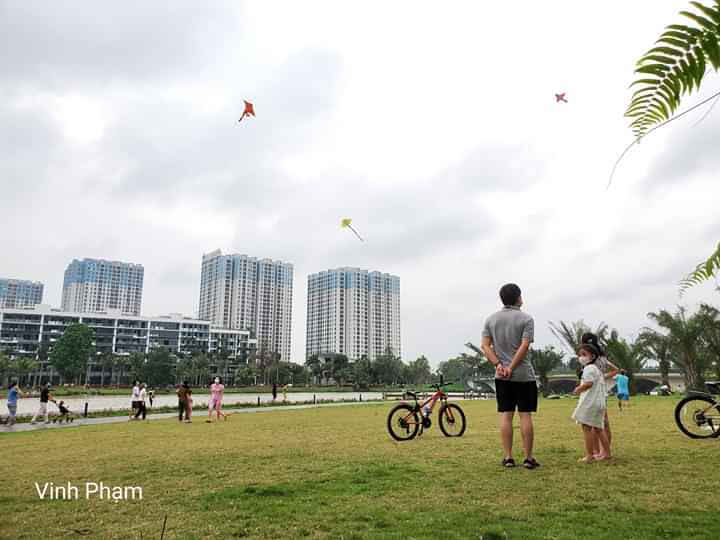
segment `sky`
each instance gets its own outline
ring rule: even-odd
[[[479,343],[484,319],[500,307],[498,289],[508,281],[522,286],[525,310],[535,318],[537,347],[558,344],[547,323],[582,319],[592,327],[603,321],[631,340],[648,323],[647,312],[720,301],[712,281],[679,298],[677,282],[712,252],[720,239],[720,152],[716,152],[720,107],[695,127],[704,110],[698,110],[644,139],[622,162],[609,189],[605,189],[613,163],[632,138],[625,113],[636,61],[689,3],[683,0],[608,1],[598,5],[566,0],[551,2],[220,2],[0,2],[0,276],[44,282],[46,303],[60,306],[63,272],[73,258],[102,258],[144,264],[143,315],[197,314],[202,254],[217,250],[291,262],[294,266],[292,361],[304,362],[307,275],[332,268],[352,266],[400,275],[402,356],[406,362],[425,354],[433,366],[464,351],[465,341]],[[699,92],[685,99],[686,108],[718,90],[720,78],[712,73]],[[237,124],[244,98],[255,104],[256,116]],[[367,242],[363,243],[338,225],[348,216]],[[568,103],[555,103],[558,92],[566,92]]]

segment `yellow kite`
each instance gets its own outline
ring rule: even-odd
[[[364,242],[363,238],[362,238],[352,226],[351,223],[352,223],[352,219],[348,218],[343,218],[341,221],[341,228],[348,228],[353,231],[353,232],[358,238],[360,240]]]

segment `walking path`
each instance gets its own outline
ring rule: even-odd
[[[36,424],[32,424],[28,422],[16,424],[10,427],[0,425],[0,433],[8,433],[26,431],[31,431],[53,429],[86,425],[95,425],[128,422],[128,416],[114,416],[110,417],[90,418],[77,417],[73,423],[51,423],[47,424],[40,422]],[[363,402],[350,402],[323,404],[316,404],[294,405],[236,409],[226,409],[227,414],[268,412],[278,410],[293,410],[317,408],[373,404],[383,403],[378,401],[365,401]],[[178,412],[169,412],[170,413],[147,414],[147,420],[157,420],[171,418],[177,418]],[[194,415],[198,414],[198,421],[204,421],[205,417],[201,411],[193,411]]]

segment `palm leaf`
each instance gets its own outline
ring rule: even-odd
[[[683,95],[691,93],[699,88],[709,65],[716,70],[720,70],[720,0],[715,0],[714,5],[710,6],[697,2],[689,3],[698,12],[686,11],[679,12],[690,23],[669,25],[656,42],[656,46],[648,51],[638,60],[635,73],[642,76],[630,86],[643,85],[640,89],[634,92],[625,114],[629,118],[633,119],[630,125],[636,137],[640,138],[654,126],[668,120],[676,111]],[[646,76],[651,74],[656,79],[651,79]]]
[[[720,271],[720,243],[719,243],[716,250],[705,262],[698,264],[694,271],[680,282],[680,296],[682,296],[687,289],[693,286],[709,280]]]

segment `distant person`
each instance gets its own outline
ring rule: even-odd
[[[500,433],[504,454],[503,467],[516,467],[512,452],[513,440],[513,419],[516,408],[520,418],[520,427],[525,457],[522,465],[529,470],[540,466],[533,455],[534,433],[531,413],[537,411],[538,392],[534,370],[527,356],[530,344],[534,339],[534,319],[520,310],[523,303],[521,290],[517,284],[509,283],[501,288],[499,294],[504,308],[486,319],[483,331],[482,349],[487,358],[496,368],[495,378],[497,409],[500,414]]]
[[[57,405],[59,410],[59,415],[57,418],[53,419],[53,423],[57,422],[61,424],[64,419],[68,423],[74,421],[74,416],[66,406],[65,408],[64,401],[61,400]]]
[[[283,402],[287,402],[287,395],[288,385],[286,384],[282,386],[283,398]]]
[[[596,363],[600,355],[599,351],[591,344],[582,344],[578,351],[578,360],[583,366],[583,370],[581,382],[573,391],[574,394],[580,394],[580,399],[571,417],[582,426],[585,450],[585,454],[579,461],[586,463],[607,459],[609,455],[603,454],[596,456],[595,452],[598,445],[598,439],[603,432],[605,422],[606,400],[602,373]]]
[[[184,384],[186,392],[186,408],[185,412],[186,420],[185,418],[186,423],[191,423],[192,412],[193,406],[192,389],[186,381]]]
[[[599,354],[595,364],[600,370],[603,375],[602,383],[606,403],[603,433],[597,438],[598,446],[593,454],[597,457],[605,456],[609,460],[612,456],[611,446],[612,440],[612,436],[607,408],[608,393],[609,389],[608,379],[613,378],[618,372],[618,368],[613,364],[610,361],[600,345],[597,334],[587,332],[581,336],[581,343],[593,345],[597,350]]]
[[[272,400],[275,401],[277,397],[277,384],[275,383],[273,383],[272,388]]]
[[[142,414],[142,420],[146,420],[146,416],[147,408],[145,402],[147,398],[146,385],[147,384],[143,383],[140,386],[137,405],[138,405],[137,412],[134,417],[137,421],[139,418]]]
[[[36,424],[36,420],[38,416],[44,416],[46,424],[49,424],[47,405],[49,401],[56,403],[56,401],[50,393],[51,384],[48,382],[41,388],[40,402],[38,411],[31,420],[31,424]]]
[[[221,415],[225,421],[228,417],[223,413],[221,409],[225,386],[223,385],[220,377],[214,377],[214,383],[210,386],[211,396],[208,412],[208,420],[205,422],[212,423],[212,418],[213,410],[215,410],[217,419],[219,421]]]
[[[615,378],[617,389],[618,407],[621,412],[622,410],[622,404],[624,400],[626,403],[626,409],[629,405],[629,376],[628,378],[625,369],[621,369],[619,374]]]
[[[8,412],[8,416],[6,420],[1,422],[9,427],[13,426],[16,422],[17,404],[18,397],[24,397],[24,394],[18,386],[16,382],[11,382],[8,387],[7,406]]]
[[[179,385],[176,391],[178,398],[178,411],[179,415],[178,419],[181,423],[187,411],[187,402],[188,396],[187,391],[190,389],[186,381],[183,381],[183,383]]]
[[[150,405],[151,409],[153,405],[154,394],[154,392],[153,390],[149,390],[147,394]]]
[[[132,420],[134,416],[137,418],[137,415],[135,415],[135,412],[140,409],[140,381],[135,379],[131,395],[131,406],[130,419]]]

